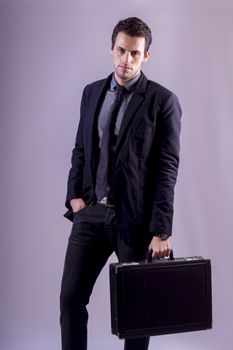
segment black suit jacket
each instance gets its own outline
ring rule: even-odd
[[[175,94],[158,84],[147,79],[142,72],[123,118],[118,138],[114,159],[114,192],[117,224],[121,235],[126,241],[131,242],[142,239],[148,233],[172,233],[173,206],[174,196],[174,188],[176,181],[179,162],[179,143],[181,110],[179,102]],[[84,90],[81,103],[81,112],[75,147],[72,154],[72,166],[69,173],[66,205],[69,210],[64,216],[72,220],[72,211],[69,203],[71,199],[82,197],[88,205],[95,202],[95,181],[98,162],[97,119],[100,105],[111,77],[110,75],[107,79],[101,80],[88,85]]]

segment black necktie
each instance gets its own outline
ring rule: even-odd
[[[105,127],[103,133],[101,141],[100,154],[99,165],[97,170],[96,183],[96,192],[97,200],[101,200],[102,198],[107,196],[107,189],[109,182],[109,159],[110,153],[116,142],[116,138],[114,133],[116,122],[117,117],[122,100],[123,95],[125,88],[117,83],[116,97],[112,108]]]

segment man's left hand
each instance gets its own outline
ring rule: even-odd
[[[155,259],[163,258],[169,256],[171,251],[171,246],[170,239],[163,240],[159,237],[158,236],[154,236],[151,241],[150,245],[149,246],[149,251],[152,251],[152,258]]]

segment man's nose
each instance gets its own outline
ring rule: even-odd
[[[131,63],[132,59],[132,57],[131,52],[126,52],[125,61],[125,63]]]

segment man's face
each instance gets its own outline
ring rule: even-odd
[[[115,77],[118,83],[122,85],[123,84],[134,77],[140,72],[142,63],[147,61],[149,56],[149,51],[145,52],[145,37],[133,37],[128,35],[123,32],[119,32],[116,38],[115,44],[111,52],[113,56],[114,67],[115,71]]]

